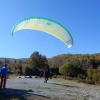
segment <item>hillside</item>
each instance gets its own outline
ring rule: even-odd
[[[98,68],[96,67],[100,66],[100,53],[95,53],[97,54],[63,54],[55,56],[51,58],[47,58],[49,66],[52,67],[57,67],[58,68],[66,62],[72,62],[70,63],[74,64],[75,67],[81,67],[85,69],[90,68]],[[19,63],[26,64],[29,58],[22,58],[18,59],[12,58],[0,58],[0,65],[1,67],[4,63],[13,64],[11,63],[15,64],[17,61]]]

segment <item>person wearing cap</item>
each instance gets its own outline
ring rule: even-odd
[[[7,77],[6,78],[8,71],[7,64],[3,64],[5,65],[1,68],[1,81],[0,88],[1,88],[5,89],[6,85],[6,81]]]

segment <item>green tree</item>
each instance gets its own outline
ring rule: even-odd
[[[23,73],[23,69],[21,64],[20,63],[18,67],[19,71],[19,74],[22,75]]]
[[[67,62],[59,68],[59,73],[64,75],[67,76],[74,76],[76,72],[75,72],[73,64],[72,64],[68,62]]]
[[[87,71],[87,75],[90,77],[92,77],[93,73],[93,70],[90,68],[88,68]]]
[[[29,68],[33,71],[32,72],[31,74],[35,74],[35,75],[39,74],[41,70],[43,70],[48,67],[50,67],[48,65],[48,61],[46,57],[46,56],[43,55],[43,57],[40,53],[39,55],[39,52],[35,51],[36,52],[32,53],[29,59],[28,64]]]
[[[46,58],[46,56],[41,56],[43,55],[39,54],[39,52],[34,52],[30,57],[28,63],[29,67],[33,68],[31,67],[37,67],[41,69],[43,69],[47,67],[48,67],[48,62]]]
[[[32,71],[30,67],[29,69],[28,65],[25,69],[25,70],[24,74],[27,75],[32,75]]]
[[[100,73],[100,64],[97,69],[97,72]]]
[[[59,68],[53,67],[55,68],[50,68],[50,71],[55,75],[59,75]]]

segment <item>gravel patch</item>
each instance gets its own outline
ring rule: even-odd
[[[5,90],[1,90],[10,94],[18,93],[16,94],[21,95],[27,96],[32,95],[39,96],[47,98],[65,98],[67,100],[100,100],[100,86],[94,85],[90,85],[82,83],[75,82],[71,81],[61,82],[57,82],[50,80],[49,79],[48,83],[44,83],[44,80],[43,79],[27,78],[11,78],[13,79],[8,79],[7,81],[7,85]]]

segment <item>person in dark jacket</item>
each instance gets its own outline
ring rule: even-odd
[[[4,64],[3,68],[2,66],[0,73],[1,71],[1,81],[0,88],[1,88],[5,89],[6,85],[6,81],[7,77],[6,78],[8,71],[7,64]]]
[[[44,76],[45,80],[44,83],[47,83],[49,76],[49,72],[47,68],[44,72]]]

